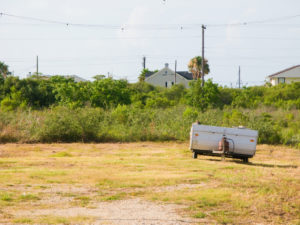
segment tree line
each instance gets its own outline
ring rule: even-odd
[[[266,85],[262,86],[246,87],[240,89],[224,87],[218,85],[209,80],[202,86],[200,80],[195,80],[190,82],[190,87],[188,90],[181,85],[175,85],[168,89],[153,86],[143,81],[132,84],[125,80],[115,80],[111,78],[98,77],[95,81],[89,82],[76,82],[71,78],[65,78],[61,76],[54,76],[48,79],[36,76],[24,79],[13,76],[8,76],[4,79],[3,75],[0,79],[0,100],[1,110],[10,110],[31,108],[32,109],[41,109],[53,106],[65,106],[73,108],[89,106],[107,109],[121,105],[128,105],[132,104],[144,108],[150,107],[163,108],[169,107],[181,104],[195,107],[202,111],[211,108],[222,108],[226,106],[231,106],[237,108],[256,108],[262,105],[288,109],[300,109],[300,83],[282,84],[275,86]]]
[[[182,85],[175,85],[170,88],[156,87],[147,83],[142,79],[135,83],[130,83],[125,80],[117,80],[99,75],[94,77],[94,81],[76,82],[71,78],[56,76],[48,78],[41,76],[34,76],[24,79],[19,78],[6,73],[5,78],[0,72],[0,142],[59,142],[94,141],[98,142],[109,141],[148,141],[185,140],[189,139],[189,130],[192,123],[197,120],[203,124],[229,127],[242,125],[259,131],[259,143],[292,145],[300,148],[300,82],[272,86],[267,83],[261,86],[245,87],[239,89],[219,86],[211,80],[207,80],[202,87],[201,79],[190,81],[190,88],[186,88]]]

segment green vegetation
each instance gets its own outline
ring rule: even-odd
[[[246,87],[239,89],[221,87],[209,80],[202,86],[200,79],[190,83],[191,87],[187,89],[180,85],[175,85],[169,89],[152,86],[142,81],[131,85],[125,80],[115,80],[99,75],[95,76],[95,82],[74,82],[74,80],[56,76],[46,79],[40,76],[23,79],[17,77],[0,75],[4,79],[0,79],[0,143],[13,142],[81,142],[132,141],[148,141],[187,140],[191,123],[198,119],[202,124],[224,126],[237,126],[241,125],[259,130],[259,143],[282,144],[300,147],[300,120],[299,116],[300,104],[300,83],[283,84],[273,87],[268,85],[264,86]],[[144,70],[141,74],[145,74],[148,70]]]
[[[73,204],[76,205],[87,206],[91,200],[90,197],[86,196],[78,196],[74,198],[74,200]]]
[[[1,112],[0,123],[0,142],[11,142],[18,141],[30,143],[35,142],[118,142],[147,141],[159,141],[178,140],[183,141],[188,140],[191,123],[198,120],[203,124],[229,127],[242,125],[259,131],[258,143],[278,144],[282,144],[300,147],[300,119],[299,110],[295,109],[287,111],[283,109],[279,109],[264,107],[250,110],[246,109],[222,108],[224,109],[209,109],[203,112],[194,107],[181,105],[164,108],[140,108],[133,105],[120,105],[116,107],[104,110],[100,108],[92,108],[88,107],[72,109],[60,106],[54,108],[35,111],[17,111]],[[61,153],[54,153],[52,157],[71,157],[70,153],[63,152]]]
[[[27,194],[25,193],[23,194],[19,197],[20,201],[36,201],[41,199],[37,196],[33,194]]]
[[[54,154],[53,153],[52,157],[72,157],[72,155],[70,153],[66,152],[59,152]]]
[[[6,193],[0,192],[0,201],[10,202],[13,201],[12,195],[8,193]]]
[[[77,217],[71,217],[53,216],[50,215],[46,216],[41,216],[37,218],[18,218],[13,220],[13,223],[16,224],[61,224],[65,225],[76,224],[92,224],[94,220],[93,218],[89,217],[75,216]]]
[[[201,56],[197,56],[193,58],[189,61],[188,67],[190,72],[193,73],[193,77],[197,79],[202,79],[203,83],[202,85],[204,85],[204,76],[209,73],[210,71],[209,65],[207,59],[204,58],[204,65],[205,63],[204,70],[204,75],[202,73],[202,58]]]

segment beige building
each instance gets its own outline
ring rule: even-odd
[[[186,71],[176,71],[176,77],[174,71],[170,69],[168,64],[166,63],[164,68],[155,73],[150,73],[146,74],[145,78],[145,82],[146,82],[155,86],[159,86],[169,88],[173,86],[175,84],[182,84],[187,88],[189,88],[189,82],[194,79],[193,78],[192,74]]]
[[[278,84],[281,83],[286,83],[288,84],[294,82],[300,82],[300,65],[298,65],[286,69],[276,73],[268,76],[268,77],[270,80],[270,82],[273,86]]]

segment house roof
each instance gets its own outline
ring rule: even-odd
[[[185,78],[185,79],[189,80],[193,80],[193,76],[191,72],[190,74],[188,71],[176,71],[176,74],[178,74]],[[156,73],[153,72],[149,72],[145,74],[145,78],[147,78],[153,75],[154,74]]]
[[[75,82],[86,82],[87,80],[76,75],[62,75],[66,78],[70,78],[74,79]]]
[[[153,72],[148,72],[145,74],[145,78],[149,77],[155,73]]]
[[[176,73],[182,76],[188,80],[193,80],[193,76],[191,72],[190,74],[188,71],[176,71]]]
[[[280,74],[291,70],[296,68],[300,67],[300,65],[295,65],[297,66],[293,66],[286,69],[270,75],[267,77],[273,77]]]

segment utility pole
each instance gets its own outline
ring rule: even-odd
[[[202,27],[202,88],[204,85],[204,72],[205,70],[204,71],[205,66],[204,53],[204,31],[206,28],[203,24]]]
[[[241,74],[240,65],[239,67],[238,80],[238,84],[239,90],[241,87],[241,79],[240,72]]]
[[[175,60],[175,78],[174,76],[175,79],[174,84],[176,84],[176,80],[177,66],[177,60]]]
[[[146,57],[144,55],[143,59],[143,63],[142,66],[143,64],[143,69],[146,69]]]
[[[39,71],[39,66],[38,55],[36,58],[36,74],[38,77]]]

